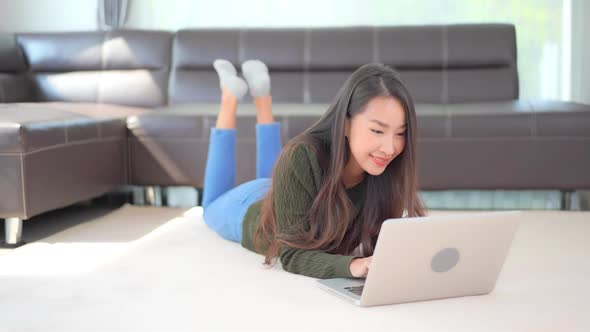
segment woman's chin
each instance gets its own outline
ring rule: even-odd
[[[373,176],[378,176],[382,174],[385,171],[386,167],[381,168],[375,167],[368,167],[364,170],[369,174]]]

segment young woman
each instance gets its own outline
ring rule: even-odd
[[[242,72],[247,82],[238,77],[235,68],[226,60],[217,60],[213,65],[219,75],[222,92],[221,108],[216,125],[211,131],[209,153],[205,174],[203,207],[205,222],[224,238],[239,242],[246,248],[265,255],[265,264],[271,264],[278,258],[286,271],[318,278],[365,277],[368,272],[380,227],[384,220],[391,218],[425,216],[425,209],[419,196],[416,174],[416,118],[412,98],[396,72],[383,64],[368,64],[361,67],[348,78],[323,116],[313,125],[281,148],[280,124],[274,121],[271,109],[270,80],[267,68],[261,61],[249,60],[242,64]],[[249,87],[257,109],[257,179],[235,187],[236,161],[236,114],[238,101]]]

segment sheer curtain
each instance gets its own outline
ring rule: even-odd
[[[128,0],[98,0],[98,20],[99,28],[103,30],[116,30],[122,28],[125,24],[127,17],[128,4]]]

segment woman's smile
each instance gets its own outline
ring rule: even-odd
[[[373,162],[379,166],[381,167],[385,167],[392,159],[393,158],[382,158],[371,155],[370,155]]]

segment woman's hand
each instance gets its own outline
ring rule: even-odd
[[[372,259],[372,256],[368,257],[362,258],[355,258],[351,261],[350,268],[351,274],[355,277],[366,277],[370,268],[371,263]]]

